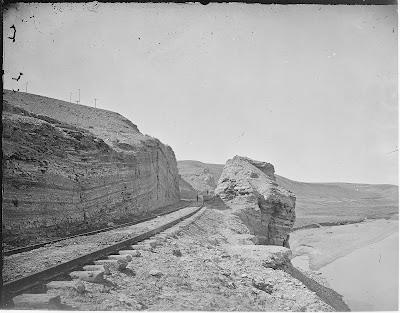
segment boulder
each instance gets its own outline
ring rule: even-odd
[[[273,292],[274,284],[273,286],[272,282],[264,280],[264,279],[257,278],[253,278],[252,280],[252,284],[254,287],[267,293],[270,294]]]
[[[163,274],[160,270],[156,269],[154,269],[149,272],[150,275],[158,278],[162,276],[163,276]]]

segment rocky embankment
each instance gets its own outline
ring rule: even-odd
[[[3,96],[3,204],[3,241],[6,245],[15,246],[31,243],[36,240],[68,235],[87,229],[98,228],[114,222],[123,221],[138,215],[144,215],[150,211],[179,201],[179,178],[175,156],[173,150],[156,139],[140,133],[136,125],[117,113],[30,94],[5,90]]]
[[[234,213],[240,217],[255,237],[255,241],[259,244],[284,246],[289,247],[289,234],[295,221],[295,204],[296,198],[292,193],[279,186],[275,181],[274,168],[270,163],[255,161],[245,157],[235,156],[234,158],[227,161],[220,178],[215,192]]]
[[[238,218],[226,211],[222,202],[207,202],[206,207],[187,220],[163,232],[153,240],[153,248],[141,250],[139,256],[134,256],[124,271],[111,270],[111,275],[105,275],[107,284],[94,284],[83,282],[88,292],[83,293],[52,290],[53,295],[60,294],[62,302],[79,310],[107,310],[130,311],[134,310],[163,311],[333,311],[333,307],[323,301],[300,280],[292,277],[285,268],[291,250],[276,246],[253,246],[250,241],[245,244],[239,244],[234,235],[246,235],[247,229]]]

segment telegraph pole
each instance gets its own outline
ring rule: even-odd
[[[72,92],[70,92],[70,101],[68,102],[72,103]]]
[[[97,98],[94,98],[95,106],[96,109],[96,104]]]
[[[78,101],[80,105],[80,89],[78,89]]]
[[[25,88],[26,86],[25,91],[27,94],[28,82],[27,80]]]

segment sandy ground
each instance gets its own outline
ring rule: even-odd
[[[333,226],[310,229],[299,230],[290,234],[290,246],[293,252],[294,259],[291,262],[296,266],[307,269],[308,261],[311,270],[317,270],[322,267],[341,257],[347,255],[355,250],[379,241],[398,231],[398,220],[378,220],[366,221],[361,223],[338,226]]]
[[[73,291],[61,293],[62,301],[81,310],[141,310],[162,311],[166,310],[227,311],[332,311],[331,307],[323,302],[301,282],[282,270],[267,268],[252,258],[230,253],[226,248],[228,241],[226,229],[232,229],[232,224],[227,225],[226,214],[218,210],[206,208],[190,224],[171,233],[153,252],[143,251],[142,256],[133,259],[125,272],[112,271],[105,284],[85,283],[87,290],[84,294],[78,294]],[[263,290],[253,285],[255,280],[263,282],[268,288]],[[174,253],[174,249],[181,254]],[[158,275],[152,275],[153,271]]]
[[[9,256],[3,258],[3,266],[2,273],[4,282],[20,278],[77,257],[98,250],[111,244],[131,238],[139,234],[167,223],[197,209],[197,207],[187,207],[172,213],[138,224],[93,235],[83,236],[61,241],[33,250]]]

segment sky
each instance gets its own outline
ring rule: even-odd
[[[81,104],[93,106],[96,97],[98,107],[118,112],[136,124],[141,132],[157,138],[172,147],[178,160],[197,160],[209,163],[223,163],[237,154],[274,164],[276,173],[294,180],[312,182],[398,183],[398,143],[397,8],[393,6],[348,6],[229,4],[167,4],[135,3],[117,4],[92,2],[80,4],[18,4],[4,13],[3,32],[4,87],[68,101],[76,101],[80,88]],[[8,38],[13,36],[12,24],[16,27],[15,42]],[[24,73],[19,81],[11,80],[20,72]]]

